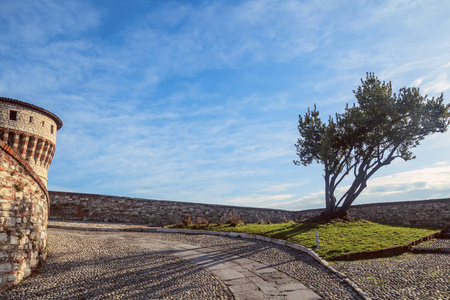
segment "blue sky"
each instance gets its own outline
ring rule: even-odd
[[[381,80],[392,81],[395,91],[404,86],[419,86],[422,93],[437,97],[442,91],[447,104],[450,90],[450,1],[115,1],[4,1],[0,2],[0,95],[29,102],[50,110],[63,120],[65,126],[58,132],[56,153],[49,172],[48,190],[54,190],[242,206],[267,207],[295,210],[324,207],[322,165],[294,166],[298,116],[316,103],[323,117],[342,111],[346,103],[354,103],[353,91],[367,72],[374,72]],[[418,158],[408,162],[396,161],[376,174],[355,204],[450,197],[450,132],[427,137],[414,152]]]

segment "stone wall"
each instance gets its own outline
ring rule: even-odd
[[[368,220],[379,223],[395,225],[412,225],[425,226],[450,227],[450,198],[445,199],[440,199],[416,201],[393,202],[385,203],[380,203],[360,205],[355,206],[350,209],[350,214],[355,217]]]
[[[49,204],[47,191],[44,183],[28,164],[17,152],[2,141],[0,141],[0,292],[30,275],[31,271],[38,266],[39,262],[46,258],[47,225]]]
[[[445,228],[450,227],[450,198],[438,199],[414,201],[410,201],[390,202],[355,205],[351,206],[349,212],[350,216],[361,219],[369,220],[377,223],[393,225],[403,225],[407,226],[411,225],[422,226],[440,227]],[[314,209],[308,210],[298,211],[297,219],[305,219],[320,214],[323,209]]]
[[[282,222],[286,220],[300,221],[320,213],[321,209],[297,211],[243,207],[193,203],[130,198],[124,197],[62,192],[49,192],[51,201],[50,218],[57,220],[80,220],[91,221],[147,224],[156,226],[174,224],[180,221],[186,216],[191,216],[194,222],[199,218],[205,218],[215,223],[227,215],[236,214],[247,222],[252,223],[269,220],[274,223]],[[416,225],[446,227],[450,226],[450,199],[442,199],[438,200],[413,201],[371,204],[353,206],[349,212],[353,216],[381,223],[403,225]]]
[[[262,220],[276,222],[281,222],[287,219],[294,219],[296,215],[294,212],[272,209],[252,208],[182,202],[154,200],[101,195],[59,192],[50,192],[50,218],[58,220],[80,220],[106,222],[133,223],[154,225],[159,226],[163,225],[174,224],[182,220],[185,216],[189,216],[195,221],[200,218],[205,218],[213,222],[217,222],[226,215],[236,214],[246,221],[253,223]]]

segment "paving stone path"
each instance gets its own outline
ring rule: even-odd
[[[307,255],[282,246],[261,241],[218,236],[177,234],[150,232],[117,232],[121,229],[136,230],[140,226],[127,226],[119,224],[65,223],[66,227],[91,229],[116,230],[112,232],[100,232],[49,228],[49,257],[40,274],[33,276],[14,288],[0,295],[0,299],[359,299],[347,284]],[[54,227],[58,222],[50,222]]]
[[[228,287],[236,299],[322,299],[317,294],[298,281],[271,267],[255,261],[235,255],[224,252],[176,242],[169,242],[160,240],[143,245],[141,240],[138,244],[147,248],[158,251],[171,254],[197,264],[210,271],[224,282]],[[133,242],[131,236],[126,234],[126,240]],[[143,237],[136,237],[139,239]]]
[[[145,226],[80,222],[76,223],[50,221],[50,227],[60,226],[67,229],[49,228],[49,258],[41,271],[14,288],[0,295],[0,299],[361,299],[345,282],[304,253],[282,246],[262,241],[220,236],[148,232],[126,232],[120,231],[152,230]],[[333,263],[333,267],[346,274],[371,296],[366,299],[449,299],[449,253],[416,254],[406,254],[395,258]],[[440,240],[424,245],[430,248],[434,245],[444,249],[450,245]],[[96,232],[90,230],[110,230]],[[89,231],[73,230],[75,228]]]

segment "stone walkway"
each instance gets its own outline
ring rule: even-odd
[[[49,257],[41,273],[28,279],[16,287],[0,295],[0,299],[178,299],[360,299],[354,291],[343,281],[334,275],[308,255],[288,248],[263,241],[221,236],[179,234],[150,232],[154,229],[143,226],[133,226],[118,224],[107,224],[60,222],[49,223]],[[119,230],[145,230],[148,232],[124,232]],[[50,228],[62,225],[69,229]],[[115,230],[97,232],[88,230]]]
[[[347,283],[307,254],[282,246],[263,241],[202,234],[191,235],[174,233],[161,233],[146,226],[80,222],[63,222],[49,221],[49,258],[39,274],[33,276],[14,288],[0,295],[0,299],[362,299]],[[450,299],[449,283],[450,266],[448,253],[419,254],[405,254],[394,258],[332,263],[333,268],[346,274],[368,294],[367,299]],[[429,248],[436,246],[447,249],[450,244],[443,239],[425,244]]]
[[[270,266],[242,257],[224,252],[176,242],[159,241],[153,242],[143,244],[141,240],[138,245],[155,251],[159,251],[173,255],[199,265],[210,271],[224,282],[236,299],[322,299],[318,295],[297,280],[290,277]],[[128,234],[127,241],[133,241]]]
[[[100,231],[104,232],[113,231],[115,236],[121,235],[117,231],[129,232],[120,236],[126,243],[177,255],[177,251],[170,251],[170,248],[182,243],[181,247],[195,247],[197,252],[213,253],[222,264],[233,269],[233,266],[240,264],[244,258],[252,260],[254,264],[258,262],[262,265],[266,265],[266,269],[275,272],[274,276],[277,280],[269,282],[274,288],[259,287],[255,282],[251,284],[255,297],[238,291],[241,287],[233,288],[236,299],[362,299],[351,285],[353,283],[348,280],[344,280],[335,274],[335,270],[330,270],[317,262],[318,256],[314,251],[296,244],[294,249],[285,248],[285,241],[256,236],[262,240],[229,237],[229,235],[243,237],[247,235],[239,233],[222,233],[228,236],[217,236],[221,232],[213,232],[193,230],[177,230],[182,233],[174,233],[176,230],[142,225],[84,222],[50,221],[49,227],[91,231]],[[283,273],[295,280],[289,282],[291,290],[284,290],[287,279]],[[256,279],[259,283],[270,281],[270,275],[264,274],[262,280]],[[228,278],[222,278],[220,272],[215,274],[229,285]],[[298,251],[297,248],[308,249],[308,254]],[[234,256],[234,260],[220,261],[225,257],[230,257]],[[293,282],[298,283],[298,288],[293,290]],[[281,286],[278,295],[274,294],[280,284]],[[324,260],[318,259],[323,263],[329,265]],[[356,287],[359,293],[365,293]],[[158,244],[164,246],[156,248]],[[314,295],[311,290],[320,296]],[[195,234],[185,234],[189,232]],[[254,277],[250,273],[249,277]]]
[[[77,236],[81,239],[96,239],[114,241],[119,241],[128,245],[148,249],[154,252],[172,255],[192,263],[196,264],[209,271],[220,279],[229,288],[235,299],[301,299],[309,300],[322,299],[318,295],[298,281],[267,265],[248,259],[221,251],[181,243],[177,241],[170,241],[155,239],[155,235],[151,233],[139,233],[135,234],[118,232],[116,233],[108,232],[104,234],[92,234],[88,236],[84,233],[72,233],[72,235]]]

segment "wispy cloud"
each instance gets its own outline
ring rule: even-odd
[[[436,77],[432,80],[428,81],[426,85],[424,87],[424,92],[428,93],[432,93],[436,94],[441,93],[444,91],[449,91],[450,89],[450,80],[448,77],[447,73],[441,73]],[[447,70],[448,72],[450,69],[450,67],[448,67]]]
[[[268,1],[162,2],[155,5],[130,2],[44,1],[3,1],[0,13],[0,94],[37,104],[57,114],[65,123],[58,135],[57,150],[50,172],[49,188],[146,196],[154,198],[222,203],[250,203],[263,206],[293,202],[285,207],[317,205],[323,200],[314,200],[315,195],[300,199],[293,195],[314,193],[322,187],[319,169],[293,167],[298,115],[316,102],[324,117],[342,110],[346,102],[353,101],[352,91],[367,71],[375,71],[380,77],[402,86],[417,85],[432,97],[449,90],[450,41],[446,39],[450,21],[436,2],[414,1],[364,2]],[[445,139],[432,137],[424,147],[424,151],[434,151],[435,155],[417,163],[447,162],[444,151]],[[436,185],[427,185],[430,190],[437,190]]]
[[[448,183],[450,180],[450,166],[445,162],[445,166],[427,168],[405,172],[395,174],[376,178],[368,181],[367,187],[363,192],[356,200],[354,204],[408,200],[421,200],[421,191],[434,191],[432,198],[447,197],[450,190]],[[272,207],[296,210],[302,209],[305,207],[325,207],[324,198],[324,191],[309,194],[296,200],[283,202],[276,202],[267,206]],[[349,186],[345,186],[337,189],[336,194],[337,199],[348,190]]]
[[[7,0],[2,2],[2,10],[1,17],[3,22],[2,25],[0,41],[7,41],[11,42],[10,36],[12,33],[18,36],[14,39],[15,45],[32,43],[40,45],[45,45],[49,40],[67,35],[76,35],[93,28],[99,24],[101,14],[88,4],[78,1],[66,1],[62,3],[46,0],[37,2],[33,1],[23,1],[19,2]]]
[[[281,184],[271,185],[267,187],[262,189],[262,191],[266,192],[277,193],[292,189],[293,188],[301,188],[301,187],[306,185],[311,182],[311,180],[306,178],[302,180],[296,180],[296,183],[285,183]]]
[[[382,197],[386,195],[398,194],[427,189],[431,189],[440,191],[449,189],[448,183],[450,179],[450,166],[444,166],[440,167],[434,167],[400,173],[373,179],[368,186],[365,192],[366,195],[372,197]]]
[[[272,203],[267,205],[267,207],[280,209],[295,210],[301,210],[307,208],[325,208],[324,201],[324,191],[319,192],[314,192],[300,198],[284,202]]]
[[[290,199],[295,195],[287,194],[281,194],[277,195],[252,195],[245,197],[236,197],[228,201],[231,204],[248,205],[252,206],[257,205],[267,205],[271,203],[276,203],[280,201],[285,201],[286,199]]]

